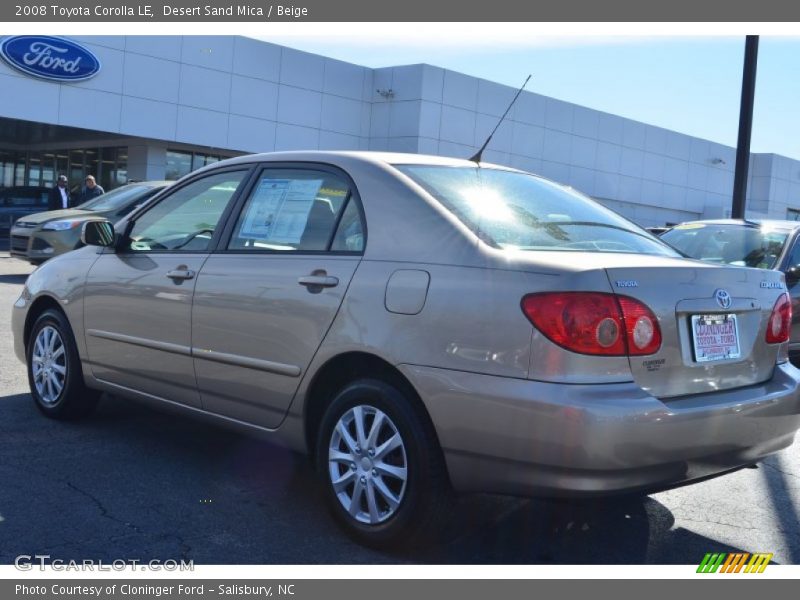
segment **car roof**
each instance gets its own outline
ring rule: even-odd
[[[792,231],[800,228],[800,221],[769,219],[710,219],[704,220],[687,221],[671,228],[675,229],[685,225],[703,224],[704,225],[725,225],[766,228],[773,229],[780,229],[788,231]]]
[[[176,181],[160,180],[150,180],[144,181],[129,181],[126,185],[144,185],[154,187],[161,187],[171,185]]]
[[[370,151],[283,151],[244,155],[208,165],[209,167],[266,161],[278,162],[285,161],[312,161],[327,162],[339,158],[343,158],[370,163],[379,163],[387,165],[412,164],[463,167],[475,167],[476,163],[467,159],[408,153],[401,153]],[[481,161],[480,166],[512,171],[517,170],[507,167]]]

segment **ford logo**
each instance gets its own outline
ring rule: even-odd
[[[53,81],[81,81],[93,77],[100,70],[100,61],[93,53],[76,43],[62,38],[47,36],[22,36],[7,37],[0,42],[0,56],[14,68],[26,74]]]
[[[720,307],[724,309],[728,309],[731,305],[732,301],[730,294],[726,290],[722,289],[717,289],[714,293],[715,298]]]

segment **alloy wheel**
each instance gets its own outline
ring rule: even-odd
[[[37,392],[43,402],[48,405],[52,405],[57,402],[64,388],[67,374],[66,349],[60,334],[54,327],[47,325],[40,330],[35,339],[32,354],[32,371],[34,384]]]
[[[351,517],[361,523],[372,525],[383,523],[395,514],[403,499],[406,489],[408,473],[406,449],[399,430],[386,413],[370,405],[358,405],[349,409],[341,416],[333,430],[328,451],[328,464],[330,481],[338,500]]]

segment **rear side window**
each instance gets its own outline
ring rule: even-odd
[[[331,251],[342,252],[363,252],[365,239],[361,218],[356,201],[351,198],[348,202],[339,224],[331,246]]]
[[[340,175],[313,169],[279,169],[268,168],[262,172],[239,216],[228,249],[241,251],[316,252],[331,250],[346,251],[363,251],[363,238],[360,217],[348,183]]]
[[[528,174],[496,169],[419,165],[400,165],[395,167],[413,179],[488,244],[501,249],[533,251],[620,252],[679,256],[675,251],[638,226],[590,199],[568,188]]]

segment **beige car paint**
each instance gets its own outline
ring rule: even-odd
[[[397,368],[417,392],[433,422],[445,454],[452,483],[457,490],[561,494],[601,493],[677,483],[742,466],[790,444],[800,423],[799,372],[784,361],[786,344],[768,347],[762,342],[768,316],[782,290],[759,288],[760,281],[783,282],[780,272],[720,268],[684,259],[604,252],[511,252],[490,248],[457,218],[391,164],[421,163],[477,168],[466,161],[414,155],[302,152],[249,156],[225,161],[221,166],[266,163],[323,163],[341,168],[354,180],[367,221],[367,242],[363,257],[256,254],[141,255],[132,259],[87,247],[49,262],[32,274],[12,316],[17,354],[24,359],[26,313],[39,298],[50,296],[62,304],[77,336],[87,385],[130,397],[178,405],[258,432],[300,451],[308,450],[305,426],[307,392],[321,368],[344,352],[370,354]],[[658,354],[640,358],[584,356],[567,351],[544,338],[523,314],[519,304],[524,294],[548,290],[614,292],[641,298],[658,314],[665,340]],[[743,360],[704,365],[687,362],[687,342],[681,325],[687,310],[712,310],[713,291],[722,285],[735,297],[731,310],[741,315]],[[386,310],[393,304],[391,280],[399,271],[427,272],[429,279],[424,299],[409,303],[406,290],[399,293],[401,311]],[[339,280],[336,286],[312,293],[296,279],[321,271]],[[182,264],[198,273],[193,280],[176,286],[164,274]],[[644,359],[665,360],[660,368],[647,370]],[[618,280],[638,282],[635,287],[617,287]],[[97,331],[116,332],[117,339],[95,335]]]

